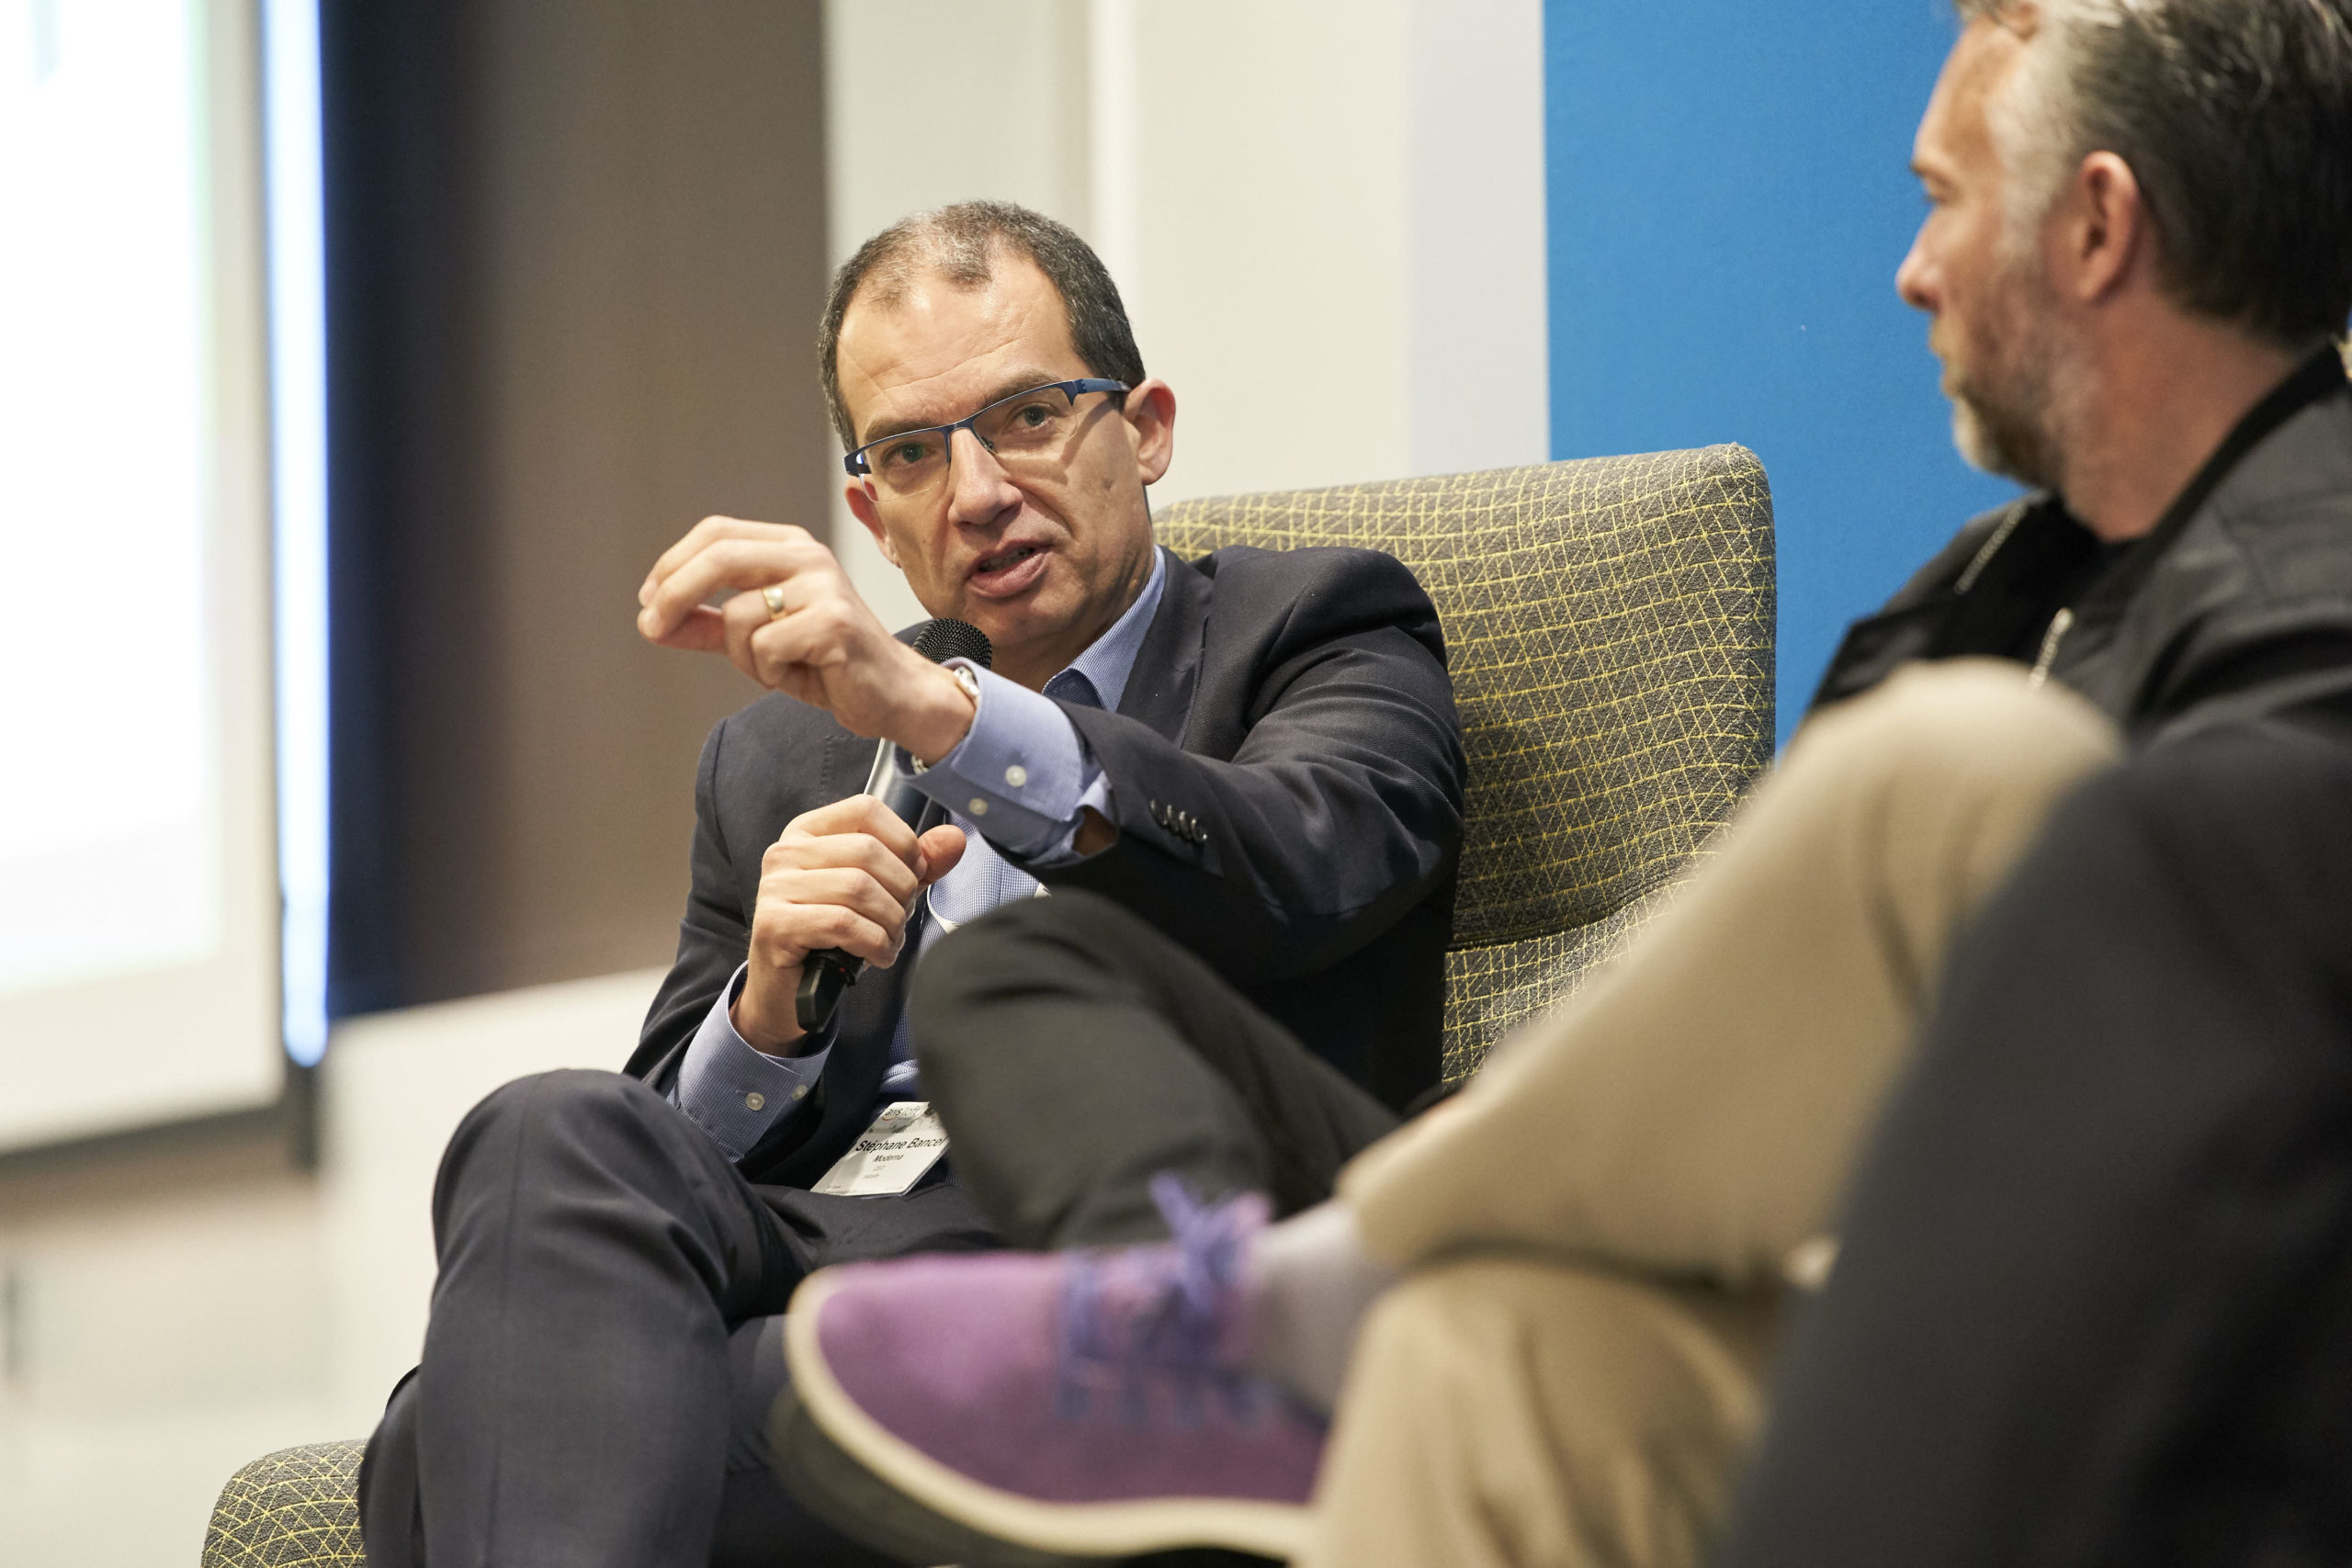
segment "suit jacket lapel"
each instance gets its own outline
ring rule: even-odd
[[[1144,723],[1170,742],[1180,742],[1195,690],[1214,580],[1169,553],[1160,601],[1139,650],[1117,711]]]

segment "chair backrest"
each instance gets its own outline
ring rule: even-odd
[[[1187,558],[1234,544],[1281,549],[1336,544],[1384,549],[1411,567],[1440,611],[1469,761],[1468,818],[1447,979],[1444,1068],[1450,1081],[1466,1075],[1504,1031],[1571,990],[1585,967],[1652,906],[1645,897],[1671,882],[1769,760],[1773,739],[1774,555],[1770,496],[1760,462],[1744,447],[1726,446],[1323,489],[1199,499],[1175,504],[1155,524],[1159,539]]]

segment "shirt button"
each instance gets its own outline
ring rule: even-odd
[[[764,1108],[765,1097],[761,1092],[753,1091],[744,1095],[743,1103],[747,1111],[756,1112]]]
[[[1016,789],[1024,786],[1028,780],[1026,768],[1019,764],[1012,764],[1004,771],[1004,780],[1007,784]]]
[[[808,1091],[806,1084],[794,1087],[791,1097],[794,1100],[798,1100],[805,1097]]]
[[[967,810],[969,815],[975,818],[984,817],[987,813],[989,808],[987,801],[978,797],[974,797],[967,802]]]

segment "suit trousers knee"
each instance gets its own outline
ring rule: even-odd
[[[923,1084],[948,1133],[956,1173],[1001,1235],[1016,1247],[1040,1248],[1160,1239],[1166,1233],[1148,1191],[1154,1173],[1172,1170],[1205,1199],[1246,1190],[1267,1192],[1283,1214],[1325,1200],[1346,1160],[1396,1126],[1395,1114],[1236,992],[1202,962],[1123,907],[1098,895],[1075,890],[1005,907],[940,941],[911,981],[910,1022]]]
[[[764,1462],[764,1407],[781,1386],[781,1359],[763,1353],[760,1326],[782,1310],[798,1274],[776,1219],[700,1129],[639,1082],[613,1074],[569,1071],[521,1079],[492,1093],[464,1120],[447,1151],[433,1201],[439,1269],[421,1367],[394,1393],[362,1468],[359,1500],[370,1561],[382,1568],[515,1566],[703,1568],[711,1562],[869,1565],[882,1562],[801,1512],[775,1485]]]

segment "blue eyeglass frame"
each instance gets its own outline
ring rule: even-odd
[[[1128,384],[1113,379],[1094,378],[1041,383],[992,400],[963,420],[945,424],[900,431],[865,444],[844,455],[843,462],[846,472],[853,477],[867,477],[873,472],[866,456],[873,448],[920,434],[937,433],[943,437],[943,449],[952,450],[952,437],[958,430],[967,432],[987,449],[993,451],[973,427],[978,420],[995,408],[1047,389],[1063,389],[1073,406],[1078,396],[1095,391],[1125,393],[1132,389]]]

